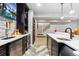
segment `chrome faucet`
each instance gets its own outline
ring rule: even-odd
[[[71,40],[73,36],[72,35],[72,29],[71,28],[66,28],[65,31],[66,33],[68,29],[70,30],[70,38]]]

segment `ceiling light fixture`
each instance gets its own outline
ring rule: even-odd
[[[60,19],[64,19],[63,12],[63,4],[65,3],[61,3],[61,15]]]
[[[72,2],[71,4],[71,9],[69,13],[70,15],[75,13],[75,11],[72,6]]]
[[[64,16],[61,16],[60,19],[64,19]]]
[[[37,6],[40,7],[42,5],[39,3],[37,3]]]

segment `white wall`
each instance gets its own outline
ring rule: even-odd
[[[77,25],[79,28],[79,18],[77,21]]]
[[[58,31],[64,32],[67,27],[73,28],[71,29],[74,30],[77,26],[77,22],[71,22],[67,24],[60,24],[62,23],[58,24],[51,24],[50,29],[47,30],[47,32],[55,32],[55,29]]]
[[[52,24],[54,25],[51,24],[51,31],[54,32],[56,31],[54,30],[58,31],[62,31],[63,33],[65,26],[65,24],[54,24],[56,25]]]
[[[49,26],[49,23],[38,23],[37,35],[38,34],[43,34],[43,30],[45,29],[48,24]]]
[[[75,22],[68,23],[70,24],[65,25],[65,28],[69,27],[72,28],[73,31],[77,26],[77,22],[73,21]]]
[[[40,34],[42,34],[43,28],[44,27],[42,23],[38,23],[37,33]]]
[[[50,27],[44,32],[43,33],[42,28],[44,28],[46,26],[40,23],[39,27],[38,28],[38,33],[42,34],[40,33],[46,34],[47,33],[51,33],[55,32],[56,29],[58,32],[64,32],[67,27],[73,28],[71,29],[73,30],[78,26],[77,21],[74,21],[69,23],[63,24],[62,23],[56,24],[57,23],[53,24],[54,23],[50,24]]]
[[[31,37],[31,44],[32,46],[32,42],[33,32],[33,27],[32,29],[33,25],[33,11],[31,10],[29,10],[28,15],[28,32],[30,33]]]

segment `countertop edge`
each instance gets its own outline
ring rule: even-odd
[[[76,50],[77,51],[79,51],[79,48],[74,45],[76,44],[72,44],[75,42],[71,41],[63,41],[58,39],[53,35],[55,34],[51,34],[47,33],[47,35],[54,39],[56,42],[65,44],[66,45],[67,45],[72,48]]]
[[[4,40],[0,40],[0,46],[7,44],[20,39],[21,38],[25,36],[30,35],[28,32],[27,34],[19,35],[18,35],[15,37],[10,39]]]

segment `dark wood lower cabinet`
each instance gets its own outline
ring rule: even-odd
[[[22,39],[19,40],[10,44],[9,47],[9,52],[10,54],[8,55],[13,56],[21,56],[22,54]]]
[[[31,41],[30,40],[30,35],[29,35],[25,38],[27,38],[27,45],[26,49],[27,51],[30,47],[31,42],[30,44]]]
[[[50,42],[52,42],[51,45],[51,55],[56,56],[58,56],[58,44],[55,40],[51,39],[53,40]]]
[[[47,47],[49,51],[49,54],[52,56],[59,56],[60,52],[62,48],[65,44],[61,43],[59,43],[56,41],[54,41],[56,40],[47,35]]]
[[[0,56],[6,56],[6,45],[2,45],[4,46],[0,46]]]
[[[22,38],[22,54],[26,53],[24,52],[27,51],[29,49],[30,45],[30,35],[27,36]]]
[[[28,48],[27,49],[28,45],[30,47],[30,38],[29,35],[27,36],[25,36],[15,41],[2,46],[0,46],[0,56],[22,56]],[[29,38],[28,39],[28,37],[29,37]],[[28,42],[28,40],[29,40],[29,41]],[[28,43],[29,43],[29,44],[28,44]]]
[[[27,46],[27,37],[23,37],[22,40],[23,38],[22,43],[22,54],[24,54],[26,50]]]
[[[54,56],[58,56],[58,44],[54,39],[49,36],[47,36],[47,45],[49,52],[50,55]]]

